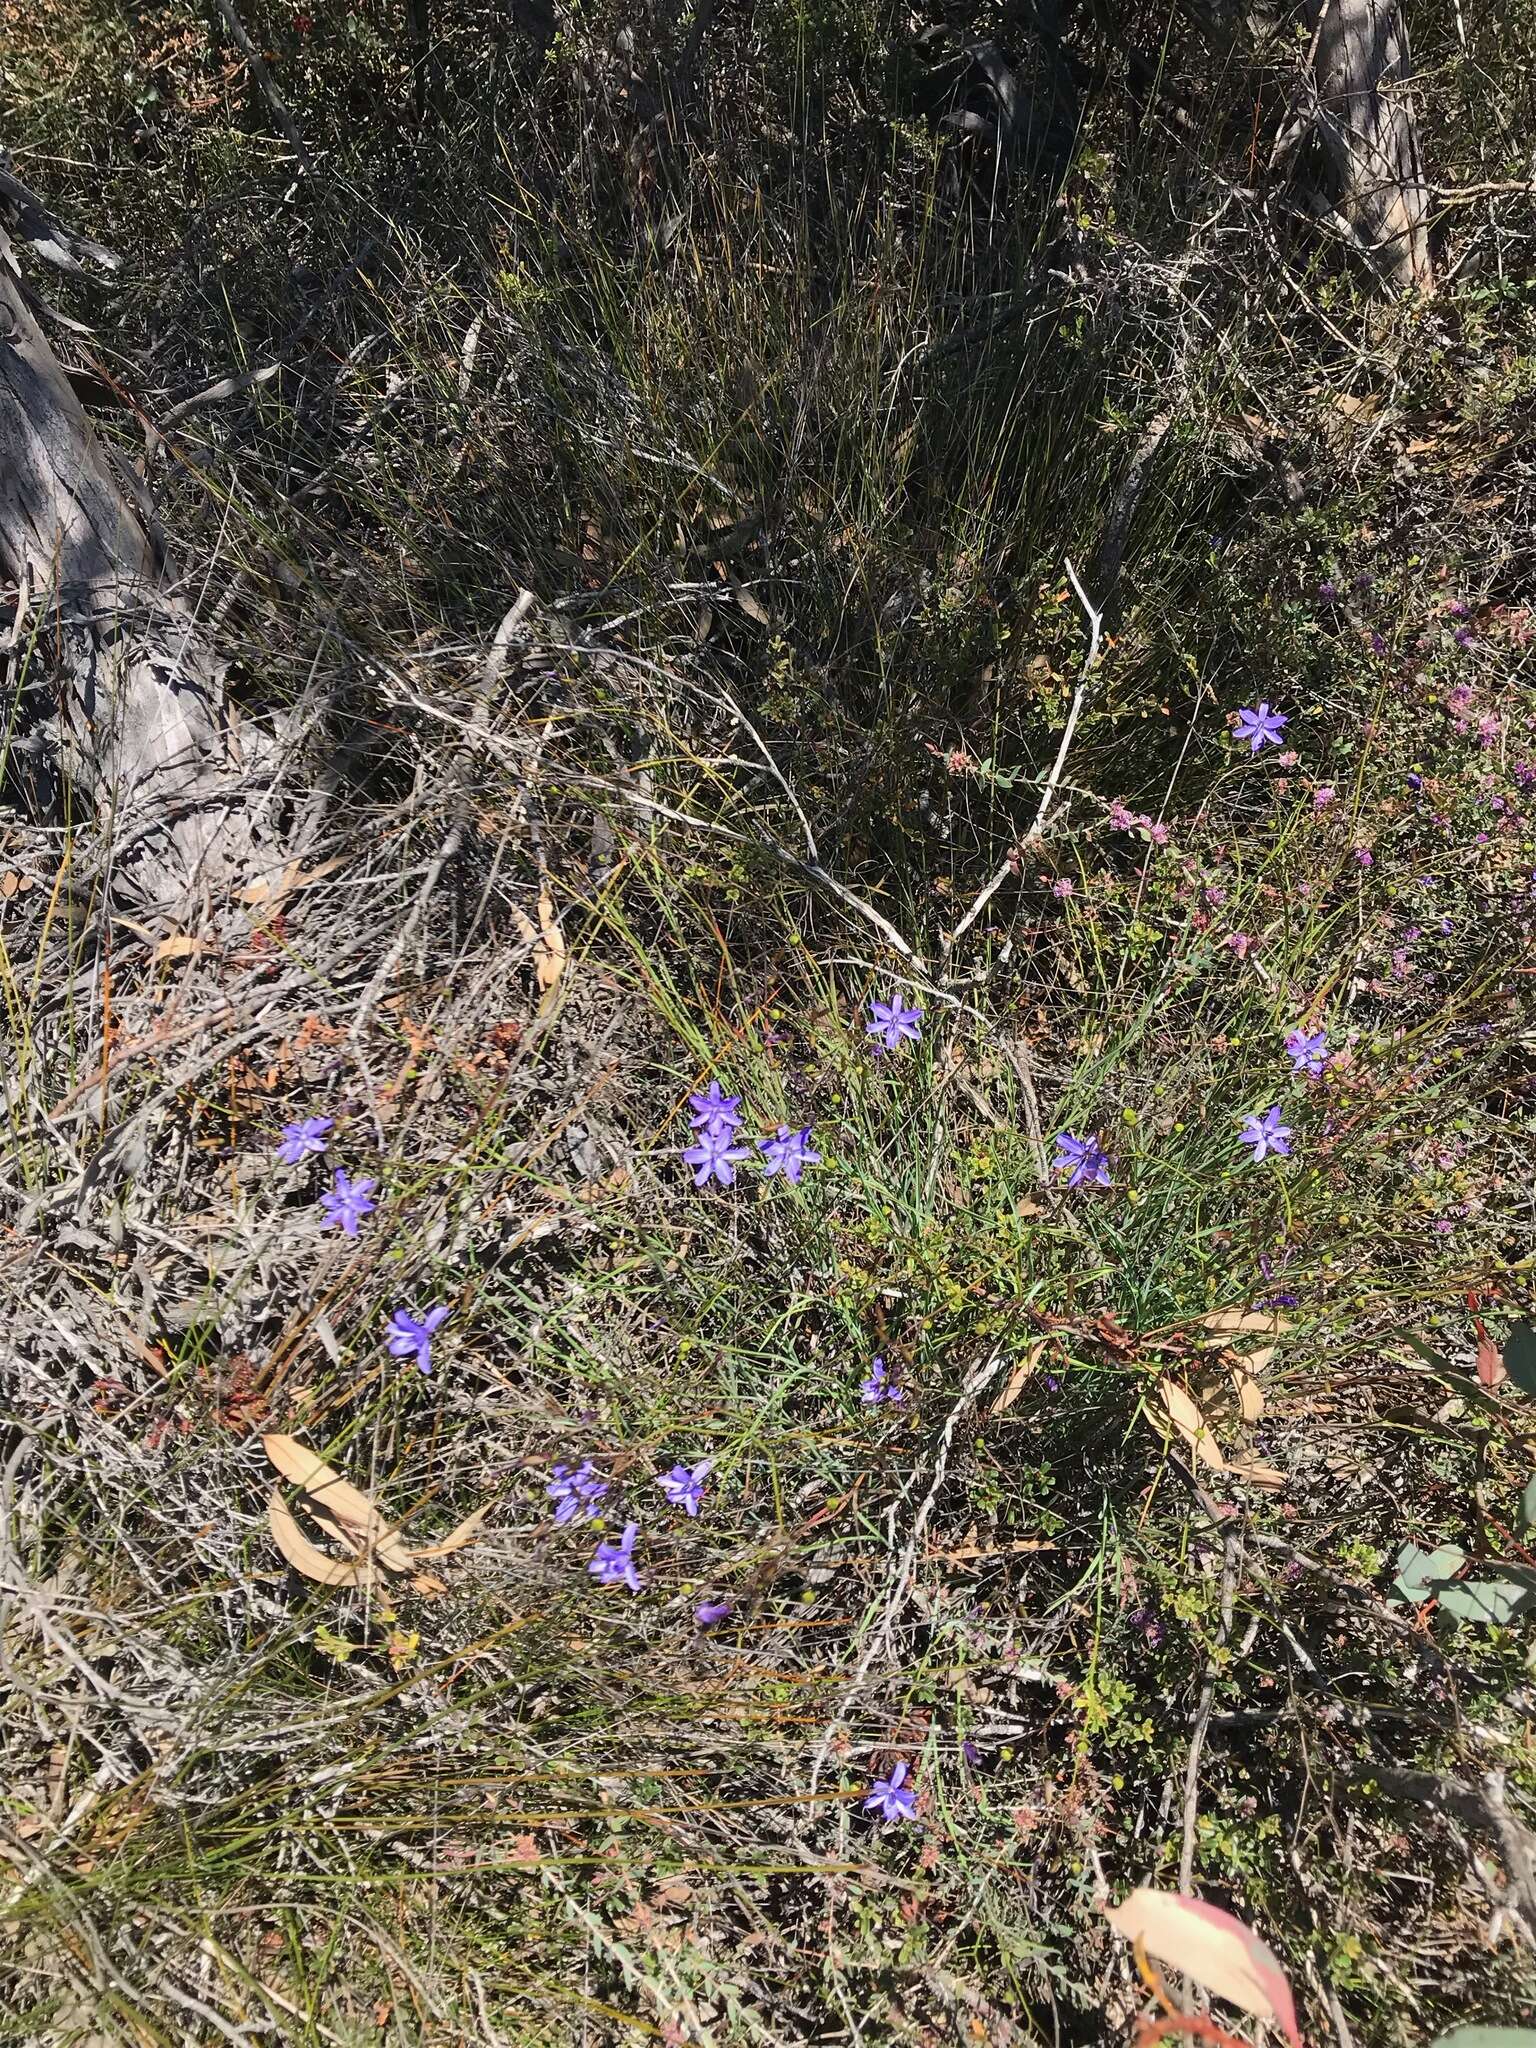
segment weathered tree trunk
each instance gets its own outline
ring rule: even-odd
[[[1428,293],[1434,286],[1428,235],[1428,205],[1409,81],[1411,73],[1406,25],[1394,0],[1311,0],[1315,34],[1312,69],[1317,101],[1316,120],[1334,185],[1334,204],[1383,278],[1397,287]]]
[[[146,912],[186,918],[204,898],[252,875],[253,835],[224,709],[223,670],[190,613],[168,587],[154,546],[121,487],[31,308],[3,222],[55,263],[78,270],[78,251],[102,259],[107,253],[67,235],[0,163],[0,580],[16,584],[38,631],[17,635],[16,646],[31,642],[30,667],[45,661],[56,675],[59,767],[77,796],[86,798],[102,836],[104,881],[116,901]]]

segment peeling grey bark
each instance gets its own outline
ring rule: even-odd
[[[246,792],[225,710],[224,670],[190,612],[167,585],[152,542],[121,487],[31,308],[8,236],[0,225],[0,579],[19,586],[32,672],[43,661],[57,682],[59,767],[101,833],[103,877],[115,901],[143,912],[186,919],[206,898],[250,877],[254,843]],[[78,254],[107,255],[58,228],[0,163],[0,219],[64,268],[79,268]]]
[[[1406,25],[1394,0],[1313,0],[1314,37],[1312,68],[1316,97],[1315,119],[1334,181],[1334,204],[1381,276],[1397,288],[1429,293],[1434,283],[1428,235],[1428,198],[1419,149],[1417,125],[1409,83],[1411,66]]]

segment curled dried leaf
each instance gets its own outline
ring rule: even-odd
[[[990,1410],[990,1415],[995,1417],[1004,1413],[1015,1403],[1027,1381],[1037,1369],[1044,1349],[1044,1340],[1036,1340],[1028,1346],[1024,1355],[1015,1366],[1007,1381]]]
[[[1285,1475],[1278,1469],[1249,1454],[1240,1454],[1227,1462],[1227,1470],[1230,1475],[1241,1479],[1264,1490],[1274,1491],[1281,1490],[1286,1484]]]
[[[473,1540],[494,1503],[487,1502],[462,1521],[443,1539],[438,1543],[417,1548],[413,1554],[415,1561],[445,1557],[461,1549]]]
[[[1502,1354],[1485,1332],[1479,1335],[1476,1358],[1476,1376],[1483,1386],[1491,1391],[1506,1381],[1509,1376]]]
[[[1231,1366],[1231,1378],[1242,1420],[1249,1423],[1259,1421],[1264,1408],[1264,1395],[1252,1369],[1255,1361],[1247,1360]]]
[[[317,1583],[332,1586],[352,1586],[366,1583],[374,1575],[365,1563],[348,1563],[330,1558],[305,1536],[278,1490],[274,1489],[268,1501],[268,1521],[276,1546],[290,1565],[303,1576]]]
[[[538,926],[520,909],[514,907],[512,914],[520,936],[532,947],[536,982],[541,993],[540,1014],[548,1007],[548,998],[562,976],[567,963],[567,947],[548,886],[543,885],[538,900]]]
[[[1218,1472],[1228,1470],[1227,1462],[1214,1439],[1202,1411],[1186,1391],[1173,1380],[1163,1379],[1158,1382],[1157,1392],[1163,1408],[1174,1428],[1199,1460]]]
[[[276,1469],[372,1551],[387,1569],[402,1573],[410,1568],[412,1554],[396,1532],[391,1530],[369,1496],[351,1484],[308,1447],[289,1435],[273,1433],[262,1436],[263,1448]]]

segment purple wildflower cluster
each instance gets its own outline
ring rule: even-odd
[[[1291,1128],[1283,1123],[1281,1110],[1278,1103],[1260,1114],[1251,1114],[1245,1117],[1238,1142],[1252,1146],[1252,1163],[1258,1163],[1271,1154],[1286,1157],[1290,1156]]]
[[[644,1583],[634,1562],[633,1551],[639,1528],[638,1522],[630,1521],[625,1525],[621,1538],[616,1542],[605,1540],[600,1542],[588,1566],[589,1572],[601,1586],[623,1584],[633,1593],[641,1592]]]
[[[712,1461],[706,1458],[691,1469],[678,1464],[656,1481],[671,1506],[683,1508],[690,1518],[696,1517],[702,1504],[705,1479],[711,1469]]]
[[[1296,1074],[1304,1073],[1313,1078],[1321,1076],[1325,1069],[1328,1057],[1327,1032],[1323,1028],[1310,1034],[1302,1027],[1298,1026],[1285,1035],[1285,1049],[1292,1059],[1292,1072]]]
[[[301,1164],[306,1158],[323,1154],[326,1149],[328,1134],[334,1126],[334,1120],[328,1117],[312,1116],[283,1125],[276,1154],[283,1164],[292,1165]]]
[[[592,1521],[600,1516],[600,1503],[609,1491],[609,1482],[601,1477],[589,1459],[574,1469],[564,1464],[554,1465],[545,1491],[555,1504],[555,1526],[564,1526],[575,1520]]]
[[[723,1095],[718,1080],[712,1080],[707,1091],[689,1095],[693,1141],[681,1154],[683,1162],[694,1169],[695,1187],[702,1189],[714,1179],[727,1188],[734,1183],[737,1167],[751,1158],[751,1149],[736,1142],[742,1120],[739,1095]],[[774,1135],[758,1140],[764,1179],[779,1175],[792,1184],[799,1185],[806,1167],[823,1163],[811,1144],[811,1125],[796,1129],[780,1124]]]
[[[600,1521],[611,1485],[588,1457],[575,1467],[562,1463],[554,1466],[544,1489],[554,1505],[555,1527]],[[619,1541],[600,1540],[587,1570],[601,1586],[624,1584],[632,1592],[642,1591],[643,1583],[633,1553],[641,1529],[638,1518],[627,1519]],[[705,1483],[714,1461],[706,1458],[690,1468],[678,1463],[655,1481],[671,1506],[682,1509],[691,1519],[697,1516],[703,1503]],[[725,1618],[733,1610],[730,1600],[702,1603],[695,1615],[701,1626],[708,1626]]]
[[[391,1357],[412,1359],[421,1373],[428,1375],[432,1372],[432,1338],[451,1314],[448,1305],[438,1304],[415,1316],[402,1305],[386,1319],[386,1345]],[[335,1168],[331,1186],[321,1192],[322,1228],[339,1227],[347,1237],[356,1239],[362,1219],[376,1212],[377,1204],[372,1198],[378,1187],[377,1179],[363,1176],[349,1177],[343,1168]],[[276,1155],[282,1164],[297,1165],[325,1153],[334,1118],[310,1115],[282,1126]]]

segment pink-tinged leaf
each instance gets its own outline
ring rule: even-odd
[[[1301,2048],[1292,1992],[1278,1961],[1266,1943],[1231,1914],[1196,1899],[1139,1887],[1118,1906],[1105,1908],[1106,1917],[1117,1931],[1133,1942],[1140,1939],[1148,1953],[1167,1966],[1178,1969],[1213,1994],[1257,2017],[1276,2021],[1294,2048]]]
[[[1509,1377],[1501,1352],[1485,1333],[1479,1336],[1476,1359],[1476,1375],[1484,1387],[1490,1390],[1495,1389]]]

